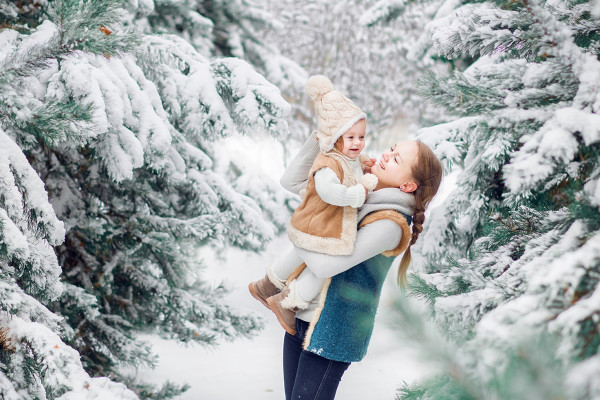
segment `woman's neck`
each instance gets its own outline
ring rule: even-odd
[[[398,188],[393,186],[389,186],[384,184],[381,184],[379,181],[376,186],[373,190],[374,191],[381,190],[379,189],[391,188],[395,188],[400,189]]]

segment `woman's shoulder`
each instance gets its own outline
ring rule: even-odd
[[[367,225],[380,221],[388,220],[392,222],[400,228],[401,232],[401,236],[396,247],[381,253],[385,256],[396,256],[405,251],[408,246],[411,236],[408,219],[406,215],[398,211],[390,209],[380,210],[372,212],[363,218],[360,223],[359,228],[362,228]]]
[[[405,225],[408,226],[410,217],[401,212],[391,209],[384,209],[371,212],[362,219],[358,227],[361,228],[368,224],[372,223],[379,220],[390,220],[401,226]]]

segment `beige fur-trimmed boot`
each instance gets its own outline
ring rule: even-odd
[[[288,286],[284,288],[281,292],[267,299],[268,306],[276,316],[278,321],[285,331],[292,335],[296,334],[295,325],[295,318],[296,312],[308,307],[309,303],[301,298],[297,292],[296,280],[292,280]]]
[[[267,298],[277,294],[285,287],[285,283],[281,281],[275,276],[270,268],[269,268],[266,275],[261,279],[257,281],[251,282],[248,287],[250,293],[253,297],[261,302],[265,307],[269,308],[267,302]]]
[[[267,301],[268,306],[275,315],[278,321],[285,331],[291,335],[296,335],[295,322],[295,311],[290,310],[285,308],[281,306],[281,302],[289,293],[289,288],[286,287],[279,293],[275,295],[268,298]]]

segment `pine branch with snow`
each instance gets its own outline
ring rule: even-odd
[[[454,371],[448,367],[442,377],[402,389],[401,398],[443,398],[456,390],[474,398],[593,398],[599,395],[596,381],[599,336],[596,328],[600,312],[595,300],[600,290],[598,184],[600,158],[598,114],[600,110],[600,70],[597,21],[590,14],[592,3],[556,2],[548,3],[529,0],[515,3],[491,2],[464,4],[433,33],[434,47],[441,54],[450,58],[468,55],[477,58],[469,67],[449,77],[432,75],[420,83],[425,96],[459,115],[455,121],[422,129],[419,137],[434,148],[446,167],[458,170],[457,187],[429,216],[416,248],[424,257],[424,271],[412,278],[414,295],[428,300],[437,326],[462,350],[462,360]]]
[[[3,358],[2,377],[16,387],[28,387],[31,399],[108,392],[115,398],[136,398],[132,391],[114,381],[123,382],[140,397],[174,397],[186,388],[167,381],[162,388],[139,381],[123,372],[121,366],[152,365],[157,361],[149,344],[137,338],[140,332],[152,332],[181,341],[208,344],[254,334],[261,324],[255,316],[242,314],[222,304],[226,290],[203,283],[197,249],[208,245],[218,248],[233,245],[257,252],[281,227],[281,219],[269,223],[261,206],[275,206],[258,195],[262,186],[273,192],[272,181],[257,181],[250,191],[241,184],[234,188],[224,175],[214,170],[214,160],[220,156],[214,143],[230,135],[266,132],[280,139],[288,135],[285,118],[290,110],[277,89],[243,60],[205,55],[179,37],[143,31],[155,10],[150,2],[130,2],[124,10],[118,2],[68,0],[40,2],[41,11],[12,13],[17,29],[6,28],[0,32],[0,124],[0,166],[0,261],[6,274],[0,282],[17,283],[23,295],[48,317],[32,319],[20,308],[11,308],[11,297],[0,299],[0,307],[14,316],[0,326],[12,353]],[[75,356],[82,358],[69,371],[59,371],[56,366]],[[13,374],[5,374],[20,358],[32,360]],[[66,350],[47,352],[47,344]],[[213,41],[212,34],[206,33],[205,41]],[[88,375],[109,377],[90,380]],[[136,31],[136,17],[143,29]]]
[[[386,129],[397,135],[397,130],[407,130],[407,126],[418,122],[420,118],[438,121],[443,119],[439,109],[425,108],[423,100],[416,92],[414,81],[426,65],[442,73],[448,70],[449,64],[443,65],[432,58],[430,42],[423,31],[423,26],[435,18],[441,1],[410,2],[403,8],[404,14],[393,13],[386,18],[376,19],[399,2],[384,2],[380,5],[352,0],[330,3],[314,0],[306,2],[290,1],[270,1],[270,10],[281,18],[283,27],[274,26],[266,31],[266,35],[286,54],[298,61],[310,74],[323,74],[330,78],[337,89],[350,98],[367,113],[373,143],[379,140],[378,147],[385,148],[390,143],[382,143],[386,133]],[[304,106],[304,110],[297,110],[296,124],[311,124],[310,110],[306,109],[307,98],[300,91],[291,92],[294,103]],[[301,129],[302,138],[306,136],[306,128]]]

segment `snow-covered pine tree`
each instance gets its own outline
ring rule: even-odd
[[[389,39],[382,42],[380,51],[388,61],[382,65],[389,63],[394,65],[390,78],[389,95],[394,100],[388,104],[400,111],[412,125],[409,132],[416,133],[417,128],[451,120],[453,114],[452,110],[446,110],[434,104],[426,102],[420,94],[417,82],[424,71],[435,72],[438,77],[448,77],[454,68],[463,69],[473,61],[469,55],[449,59],[437,53],[433,47],[432,33],[439,24],[443,25],[460,2],[455,0],[377,0],[360,16],[359,23],[368,29],[369,36],[376,35],[378,30],[387,29]]]
[[[259,205],[213,171],[214,142],[233,133],[263,131],[280,138],[288,134],[284,117],[290,110],[277,89],[240,58],[207,58],[181,37],[134,31],[118,0],[23,1],[19,7],[8,1],[0,1],[0,15],[4,18],[0,35],[0,116],[2,144],[20,152],[2,153],[2,189],[0,193],[2,286],[17,285],[0,298],[0,308],[9,314],[2,321],[2,380],[23,398],[50,398],[80,390],[114,390],[114,398],[134,395],[123,386],[101,378],[80,385],[88,376],[76,366],[82,365],[89,374],[124,382],[142,397],[169,397],[181,392],[181,387],[167,383],[161,389],[131,380],[119,367],[154,364],[155,358],[149,345],[137,337],[138,332],[151,331],[185,342],[215,343],[217,339],[251,334],[259,322],[253,317],[239,314],[220,303],[224,289],[212,289],[200,279],[196,249],[202,245],[221,246],[230,244],[251,250],[259,250],[278,228],[264,219]],[[153,2],[130,2],[136,13],[152,13]],[[45,325],[43,329],[21,328],[20,321]],[[66,369],[64,364],[78,359],[74,349],[81,355],[81,364]],[[26,360],[21,369],[10,369],[22,360]]]
[[[461,115],[456,121],[423,129],[419,138],[433,146],[447,164],[460,167],[457,186],[441,206],[433,210],[418,244],[425,259],[425,271],[412,277],[412,293],[430,300],[437,325],[460,346],[459,358],[448,371],[448,375],[402,391],[400,398],[447,398],[457,390],[474,395],[470,398],[500,398],[523,399],[551,398],[588,399],[600,397],[599,321],[600,317],[600,136],[600,21],[592,15],[592,2],[523,0],[519,1],[474,2],[462,5],[444,27],[439,25],[432,35],[437,52],[449,58],[471,55],[478,61],[449,79],[439,79],[433,75],[422,81],[425,93],[434,101]],[[541,361],[540,351],[559,361],[559,365]],[[549,388],[544,389],[544,376],[554,376]],[[541,343],[535,346],[523,349],[523,343]],[[525,371],[516,377],[510,370]]]
[[[282,96],[290,103],[294,118],[286,119],[291,125],[291,147],[286,140],[283,148],[293,151],[296,144],[303,142],[309,131],[309,127],[302,120],[308,119],[309,110],[295,99],[302,99],[304,84],[308,76],[306,71],[288,57],[283,56],[273,41],[263,39],[265,31],[280,25],[274,16],[255,3],[244,0],[227,1],[217,0],[206,1],[196,0],[181,2],[166,2],[138,1],[127,1],[129,13],[127,24],[149,34],[176,35],[188,42],[199,54],[209,59],[234,57],[248,62],[258,72],[282,91]],[[282,194],[279,183],[263,179],[259,176],[243,173],[244,164],[231,159],[227,174],[233,188],[237,191],[254,198],[262,209],[273,213],[268,220],[275,221],[278,230],[282,231],[289,217],[288,213],[280,213],[281,207],[277,205],[291,200],[289,195]],[[148,75],[154,71],[153,59],[161,56],[154,50],[144,72]],[[257,129],[251,124],[239,124],[239,129],[248,134]]]
[[[261,36],[263,30],[271,28],[279,24],[275,17],[264,8],[246,0],[225,1],[221,0],[202,1],[198,0],[190,0],[183,2],[158,2],[155,6],[151,2],[128,1],[131,17],[130,24],[141,26],[145,33],[166,33],[180,36],[193,46],[199,53],[205,56],[234,57],[246,60],[259,72],[285,92],[288,88],[303,85],[306,78],[306,72],[289,58],[283,56],[276,46],[263,40]]]
[[[131,19],[129,24],[142,27],[145,33],[178,35],[193,46],[195,50],[206,57],[234,57],[247,61],[262,75],[279,88],[287,100],[301,98],[305,82],[308,76],[305,70],[289,58],[282,55],[274,41],[264,39],[264,32],[281,26],[276,17],[261,6],[246,0],[225,1],[219,0],[192,0],[183,2],[160,2],[153,7],[151,3],[147,6],[137,1],[129,1]],[[292,126],[296,128],[292,130],[292,135],[303,141],[307,134],[306,127],[291,119]],[[296,105],[292,104],[294,113],[301,115],[305,113]]]
[[[61,398],[103,397],[117,399],[137,399],[136,395],[122,384],[113,382],[105,377],[90,377],[83,367],[78,352],[64,343],[63,338],[72,336],[73,330],[63,325],[60,317],[48,310],[45,304],[58,298],[65,288],[60,279],[61,269],[52,247],[60,244],[64,241],[65,229],[63,223],[58,220],[49,202],[43,183],[19,147],[1,128],[0,130],[0,397],[7,400]],[[0,90],[9,89],[5,78],[14,79],[24,71],[19,71],[10,77],[11,71],[4,70],[0,77]]]
[[[5,27],[0,34],[1,62],[0,77],[0,238],[0,397],[7,399],[81,398],[87,396],[108,397],[116,399],[136,399],[136,395],[122,384],[113,382],[105,377],[90,377],[83,367],[78,353],[64,342],[73,336],[73,329],[64,324],[61,317],[51,312],[46,306],[61,296],[65,287],[60,277],[61,269],[53,248],[64,241],[65,229],[63,222],[58,219],[48,199],[44,184],[15,140],[19,136],[33,141],[44,138],[52,143],[60,135],[76,136],[78,130],[88,128],[89,109],[72,101],[57,103],[51,101],[43,102],[31,95],[23,95],[22,91],[34,74],[45,68],[52,57],[63,57],[69,52],[68,48],[60,46],[56,28],[49,24],[43,24],[33,35],[20,37],[20,49],[9,54],[3,53],[20,35],[15,31],[26,28],[20,25],[19,12],[23,13],[23,20],[33,20],[38,8],[26,4],[20,11],[13,3],[3,2],[0,6]]]
[[[405,65],[399,60],[418,46],[404,39],[406,32],[414,29],[421,32],[422,26],[417,27],[413,20],[391,21],[371,27],[366,26],[378,22],[374,13],[366,13],[374,1],[345,0],[336,2],[317,0],[299,2],[290,0],[269,1],[269,9],[282,20],[284,29],[272,29],[266,33],[283,54],[295,60],[311,74],[323,74],[331,78],[337,88],[352,99],[368,113],[371,139],[377,137],[382,129],[391,127],[398,123],[405,124],[407,120],[419,120],[420,98],[411,103],[406,100],[415,98],[403,88],[410,87],[411,73],[405,70]]]

